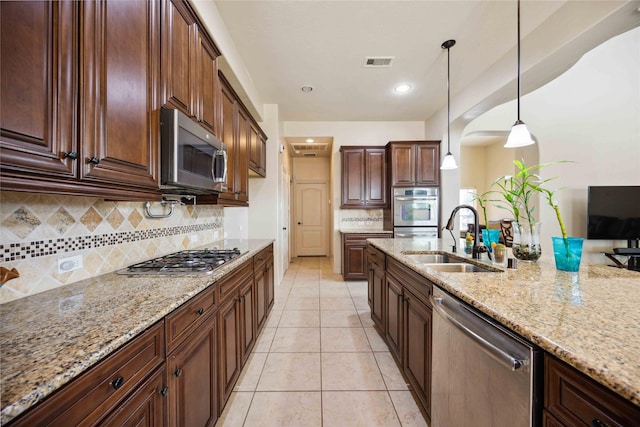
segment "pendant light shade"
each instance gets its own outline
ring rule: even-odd
[[[446,170],[457,169],[457,165],[454,157],[450,149],[450,48],[456,44],[456,40],[446,40],[441,46],[442,49],[447,49],[447,118],[447,152],[442,161],[441,168],[442,170]]]
[[[517,119],[513,126],[506,143],[503,147],[510,148],[514,148],[526,146],[534,144],[535,142],[532,137],[525,124],[520,118],[520,94],[521,90],[520,75],[520,0],[518,0],[517,3],[517,80]]]

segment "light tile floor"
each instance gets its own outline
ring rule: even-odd
[[[332,274],[329,258],[295,258],[291,264],[282,282],[275,285],[275,302],[274,307],[217,425],[228,427],[244,426],[249,427],[265,426],[330,427],[427,426],[405,382],[386,345],[373,327],[367,302],[367,285],[364,281],[344,282],[341,275]]]

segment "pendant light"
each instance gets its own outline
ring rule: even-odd
[[[517,119],[513,126],[506,143],[503,147],[510,148],[516,148],[530,145],[535,143],[530,134],[525,123],[520,120],[520,94],[521,90],[520,75],[520,0],[517,0],[517,35],[518,39],[517,46]]]
[[[448,170],[457,169],[457,165],[454,157],[450,149],[450,48],[456,44],[456,41],[452,39],[444,42],[441,46],[442,49],[447,49],[447,119],[447,152],[442,161],[441,169]]]

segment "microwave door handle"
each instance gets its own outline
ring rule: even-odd
[[[228,161],[228,155],[226,150],[222,150],[223,159],[224,163],[224,171],[222,180],[223,184],[225,184],[226,186],[227,181]]]
[[[227,181],[227,173],[228,159],[226,150],[218,150],[217,154],[215,155],[211,165],[211,170],[212,178],[213,178],[215,182],[219,182],[226,183]],[[223,159],[223,170],[224,172],[222,178],[216,178],[215,167],[216,163],[214,158],[220,155],[222,155]]]

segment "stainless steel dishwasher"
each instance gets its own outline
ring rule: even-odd
[[[539,426],[541,422],[542,351],[460,300],[434,286],[432,301],[433,311],[432,396],[431,427],[479,427],[483,426],[502,427]]]

